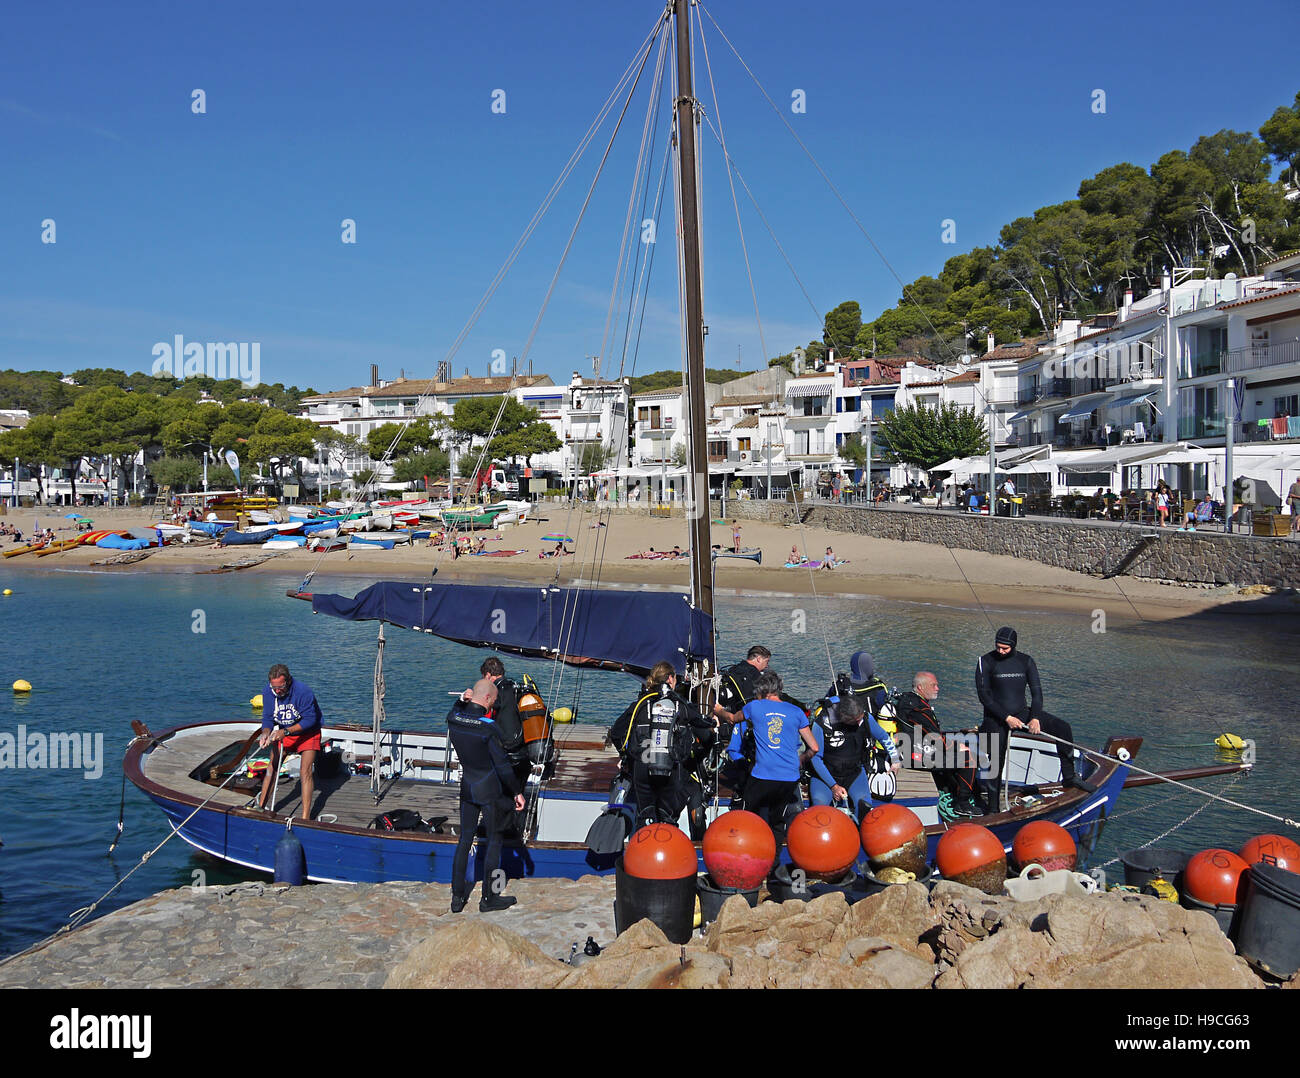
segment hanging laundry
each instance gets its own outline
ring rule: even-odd
[[[1281,438],[1287,436],[1288,424],[1288,417],[1279,417],[1272,420],[1272,432],[1274,437]]]
[[[1290,416],[1288,419],[1287,437],[1291,438],[1300,438],[1300,416]]]

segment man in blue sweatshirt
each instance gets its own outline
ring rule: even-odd
[[[262,732],[259,738],[259,747],[272,746],[271,763],[265,774],[257,805],[260,810],[267,810],[274,778],[280,767],[284,751],[301,755],[300,785],[302,794],[301,819],[310,819],[314,787],[314,763],[321,746],[322,711],[312,689],[304,683],[294,681],[286,665],[276,664],[270,668],[267,685],[263,692]]]

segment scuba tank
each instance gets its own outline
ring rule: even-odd
[[[649,774],[656,776],[667,776],[671,774],[674,766],[674,732],[677,721],[678,702],[672,697],[670,689],[666,682],[661,685],[659,697],[649,704],[649,736],[644,758]]]

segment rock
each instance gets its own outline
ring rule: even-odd
[[[520,936],[485,919],[475,919],[440,929],[417,945],[390,973],[384,988],[494,988],[502,986],[538,988],[556,986],[565,977],[566,967]]]
[[[842,893],[834,892],[806,902],[763,903],[751,910],[739,896],[726,900],[717,920],[707,929],[706,946],[712,952],[731,956],[751,950],[765,958],[780,956],[791,960],[818,952],[831,941],[837,926],[851,909]]]
[[[859,938],[881,937],[906,952],[928,961],[933,959],[933,951],[920,940],[941,922],[930,901],[929,893],[923,884],[910,883],[891,886],[879,893],[859,901],[849,908],[834,935],[835,941],[847,941]]]
[[[1052,944],[1042,933],[1035,933],[1021,925],[1008,925],[989,938],[966,947],[955,959],[953,966],[937,978],[934,984],[936,988],[967,988],[990,989],[1020,988],[1032,983],[1037,986],[1037,972],[1051,962]]]
[[[912,989],[929,987],[935,976],[934,966],[929,959],[920,957],[906,949],[900,949],[884,937],[852,939],[845,945],[840,957],[840,963],[856,967],[860,975],[865,975],[872,982],[861,987],[901,988]]]

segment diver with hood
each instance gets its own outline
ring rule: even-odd
[[[852,655],[850,663],[851,674],[838,674],[835,682],[827,692],[827,698],[853,696],[869,717],[878,720],[883,717],[891,717],[887,710],[890,694],[885,684],[876,674],[873,655],[861,649]]]
[[[999,786],[1006,755],[1008,734],[1013,730],[1026,729],[1031,733],[1043,732],[1073,743],[1074,737],[1069,722],[1043,711],[1043,696],[1037,666],[1032,656],[1016,650],[1018,638],[1014,628],[1003,626],[996,631],[994,650],[981,656],[977,662],[976,687],[985,714],[980,733],[989,743],[989,773],[979,779],[985,807],[995,812],[999,803]],[[1093,792],[1097,787],[1076,776],[1072,751],[1059,745],[1062,784]],[[1029,693],[1029,704],[1024,700]]]

